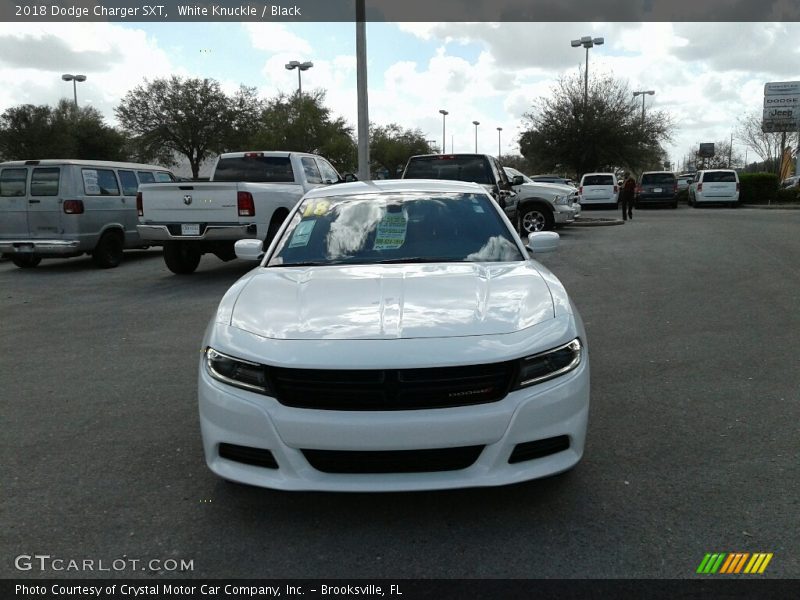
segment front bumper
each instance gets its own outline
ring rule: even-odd
[[[577,216],[575,210],[571,204],[570,206],[564,205],[555,205],[554,220],[556,224],[566,224],[574,222]]]
[[[180,235],[181,224],[149,224],[137,225],[138,233],[143,240],[154,242],[175,241],[198,241],[235,240],[251,238],[257,238],[257,227],[256,223],[244,224],[200,224],[200,235],[195,236],[189,235]]]
[[[27,239],[23,240],[0,240],[0,254],[6,254],[10,255],[19,254],[49,255],[53,256],[66,255],[73,255],[79,251],[80,243],[78,240],[42,240]]]
[[[253,485],[286,490],[367,491],[409,491],[505,485],[555,474],[572,468],[582,457],[588,417],[589,399],[589,374],[588,351],[585,347],[583,361],[575,370],[561,377],[511,393],[498,402],[453,408],[398,411],[336,411],[291,408],[280,404],[273,398],[224,385],[208,376],[202,359],[198,381],[200,419],[205,456],[209,468],[222,478]],[[456,470],[416,473],[330,473],[314,469],[302,450],[366,452],[455,448],[466,446],[482,446],[479,456],[470,466]],[[570,447],[545,456],[511,464],[508,459],[517,445],[567,435]],[[279,468],[257,466],[220,457],[220,443],[270,450]]]

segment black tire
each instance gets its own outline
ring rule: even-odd
[[[41,262],[42,258],[34,255],[26,254],[14,254],[10,258],[13,264],[20,268],[26,269],[27,268],[35,268]]]
[[[275,236],[288,215],[288,212],[279,209],[279,210],[274,213],[270,222],[264,242],[262,247],[265,252],[267,251]]]
[[[193,248],[191,244],[183,242],[169,242],[164,246],[163,253],[163,257],[166,265],[170,271],[176,274],[183,275],[191,274],[196,270],[201,258],[201,254],[197,249]]]
[[[551,231],[555,227],[553,214],[549,209],[539,205],[532,205],[522,209],[519,218],[519,228],[520,234],[524,239],[531,233],[541,231]]]
[[[676,201],[673,201],[672,205],[671,203],[671,208],[673,209],[677,209],[678,205],[677,199]]]
[[[107,232],[101,236],[101,238],[92,253],[92,259],[95,265],[100,268],[115,268],[120,264],[123,258],[124,242],[123,236],[118,232]]]

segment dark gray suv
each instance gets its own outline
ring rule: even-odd
[[[651,172],[644,172],[639,178],[636,189],[635,204],[637,208],[646,204],[667,204],[672,208],[677,208],[677,197],[678,185],[675,173],[664,171],[653,171]]]

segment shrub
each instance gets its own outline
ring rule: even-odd
[[[740,202],[744,204],[765,204],[775,201],[778,190],[778,176],[773,173],[743,173],[739,175],[740,179]]]
[[[795,187],[793,188],[779,189],[776,195],[775,202],[781,204],[800,203],[800,188]]]

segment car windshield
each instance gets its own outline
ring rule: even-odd
[[[648,173],[642,175],[642,179],[641,183],[644,185],[663,184],[675,184],[676,180],[675,175],[671,173]]]
[[[305,199],[278,243],[277,249],[268,262],[267,267],[308,266],[343,264],[372,264],[450,262],[500,262],[525,260],[513,236],[488,195],[477,193],[434,193],[402,192]]]
[[[470,155],[464,156],[439,155],[433,156],[414,157],[410,159],[403,177],[405,179],[429,179],[462,181],[490,185],[494,183],[488,162],[483,156],[476,156]]]
[[[615,183],[613,176],[609,175],[586,175],[583,180],[583,186],[604,185],[614,185]]]

